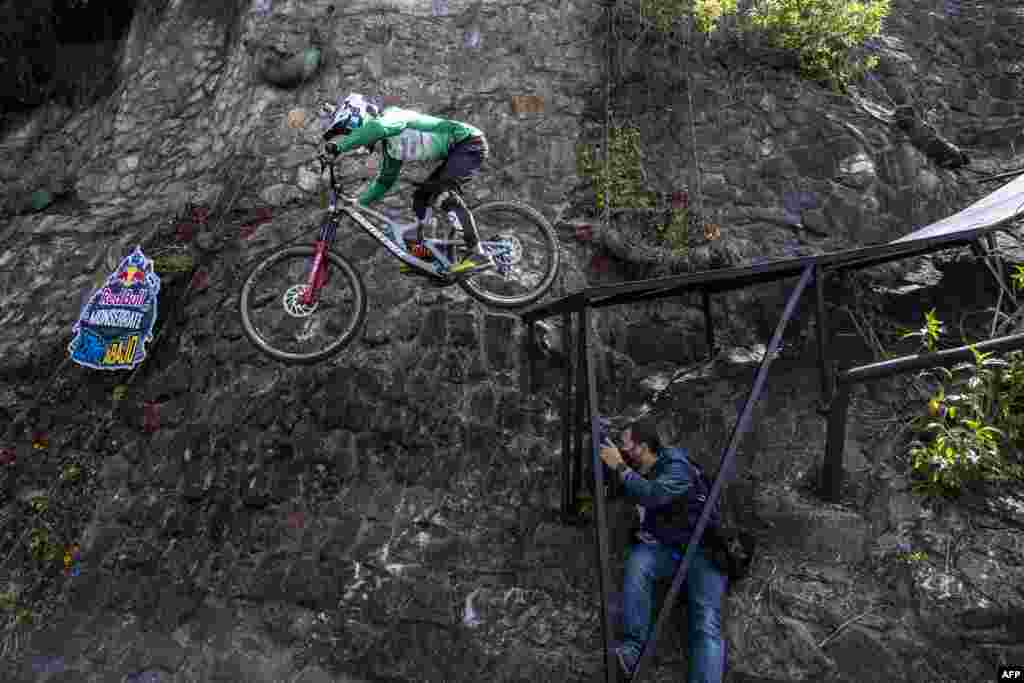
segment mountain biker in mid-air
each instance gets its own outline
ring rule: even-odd
[[[380,199],[395,184],[403,161],[445,160],[427,179],[428,186],[417,189],[412,199],[419,229],[431,222],[430,201],[441,184],[454,179],[464,181],[475,175],[489,152],[487,142],[481,130],[462,122],[435,117],[393,106],[383,108],[359,94],[353,93],[348,96],[333,114],[331,122],[323,137],[326,142],[340,135],[344,138],[336,142],[327,142],[325,148],[328,154],[337,155],[365,145],[373,152],[377,141],[382,140],[383,163],[376,178],[358,200],[359,205],[365,207]],[[493,258],[480,247],[475,224],[457,202],[447,198],[440,205],[454,225],[463,229],[467,248],[464,258],[451,268],[452,274],[464,274],[484,270],[494,265]]]

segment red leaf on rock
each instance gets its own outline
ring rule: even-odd
[[[190,286],[192,290],[198,292],[204,290],[208,285],[209,280],[208,275],[205,270],[197,270],[194,274]]]
[[[201,206],[192,208],[191,215],[193,221],[200,224],[205,225],[208,219],[209,213],[209,209]]]
[[[146,432],[154,432],[159,429],[159,419],[158,404],[154,402],[143,402],[144,414],[143,427]]]
[[[177,225],[176,233],[176,237],[179,241],[188,242],[193,238],[195,227],[193,223],[186,222],[182,222]]]
[[[684,190],[680,191],[672,192],[671,198],[672,208],[675,209],[683,209],[688,207],[688,193]]]
[[[0,465],[7,465],[15,463],[16,458],[14,450],[9,448],[0,449]]]
[[[590,263],[591,268],[600,272],[605,272],[609,269],[610,262],[607,256],[599,254],[593,256]]]
[[[300,511],[289,513],[288,520],[288,525],[297,530],[303,528],[305,524],[305,518],[304,513]]]
[[[578,225],[575,229],[575,236],[578,241],[591,241],[593,237],[592,225]]]

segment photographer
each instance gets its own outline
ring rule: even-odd
[[[672,578],[679,567],[685,550],[698,521],[703,501],[689,496],[692,476],[686,449],[662,446],[654,420],[640,418],[623,431],[621,447],[606,441],[599,450],[601,459],[620,476],[624,496],[637,504],[641,515],[641,526],[626,563],[623,594],[624,610],[624,642],[616,651],[622,674],[631,677],[651,629],[654,582],[659,579]],[[688,627],[688,683],[722,683],[725,649],[721,633],[721,601],[727,587],[727,580],[702,547],[697,546],[685,580]]]

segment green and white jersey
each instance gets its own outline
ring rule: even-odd
[[[368,117],[360,128],[335,143],[341,153],[382,141],[384,160],[377,177],[359,198],[359,204],[366,206],[382,197],[391,189],[398,177],[403,161],[425,161],[446,159],[451,147],[471,137],[483,137],[483,132],[474,126],[462,122],[439,118],[396,107],[386,107],[379,117]]]

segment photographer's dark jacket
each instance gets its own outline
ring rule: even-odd
[[[688,542],[697,525],[704,502],[703,497],[689,495],[694,484],[687,448],[659,448],[656,453],[656,462],[646,477],[628,467],[621,468],[621,478],[625,495],[632,501],[644,508],[643,520],[638,535],[644,541],[654,540],[667,545],[677,546]],[[718,521],[712,518],[709,522]]]

